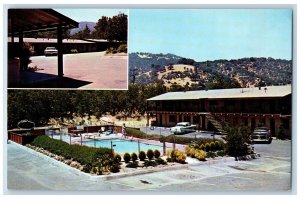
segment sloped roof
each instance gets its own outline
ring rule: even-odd
[[[262,87],[260,90],[258,87],[250,88],[239,88],[227,89],[205,90],[196,91],[176,92],[170,92],[159,95],[148,99],[148,101],[174,100],[186,100],[209,99],[228,99],[251,98],[262,98],[283,97],[289,95],[292,91],[291,85],[286,85],[284,86],[274,86]]]
[[[68,29],[73,28],[77,28],[79,23],[58,12],[52,9],[9,9],[8,12],[8,33],[11,34],[12,32],[17,33],[20,31],[27,32],[39,31],[44,30],[55,30],[59,24],[63,27]]]
[[[57,39],[53,38],[24,38],[23,40],[24,42],[33,43],[57,43]],[[78,39],[63,39],[63,41],[61,42],[66,43],[94,43],[96,42],[92,42]],[[19,42],[19,38],[18,37],[14,37],[14,42]],[[11,42],[11,37],[8,37],[8,42]]]

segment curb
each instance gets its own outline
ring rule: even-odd
[[[182,165],[172,165],[158,168],[156,167],[149,169],[143,170],[139,170],[131,172],[125,173],[112,174],[108,176],[104,176],[105,180],[109,180],[116,179],[124,177],[139,175],[146,174],[150,173],[159,172],[171,169],[174,170],[186,169],[190,166],[188,164],[184,164]]]
[[[201,161],[193,163],[189,163],[189,166],[193,166],[208,165],[212,165],[217,164],[223,162],[223,163],[228,162],[234,162],[235,160],[235,158],[233,157],[224,157],[226,158],[216,159],[210,159],[206,161]]]
[[[255,154],[257,153],[243,156],[237,157],[237,161],[243,161],[248,160],[257,159],[262,156],[259,154]]]

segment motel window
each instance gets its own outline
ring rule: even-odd
[[[176,116],[174,115],[169,115],[169,122],[176,122]]]

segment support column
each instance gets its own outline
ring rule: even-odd
[[[147,115],[147,122],[146,126],[149,126],[149,114],[148,110],[149,112],[148,107],[148,101],[146,101],[146,105]]]
[[[14,30],[14,22],[13,24],[14,20],[13,18],[10,19],[11,27],[11,42],[13,46],[14,44],[14,33],[15,35]]]
[[[24,65],[24,61],[23,48],[23,32],[21,31],[19,31],[19,42],[18,49],[20,54],[19,58],[20,66],[20,70],[24,70],[26,69]]]
[[[61,23],[57,28],[57,41],[58,53],[57,58],[58,56],[58,75],[59,77],[63,77],[64,73],[63,75],[63,54],[62,50],[63,52],[62,43],[62,28]]]

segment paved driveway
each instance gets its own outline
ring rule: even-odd
[[[86,89],[127,89],[127,80],[128,76],[127,67],[127,55],[105,55],[105,52],[94,52],[91,53],[67,54],[63,55],[64,69],[64,77],[74,79],[80,81],[87,83],[79,88]],[[46,74],[51,75],[58,75],[57,62],[57,56],[35,56],[31,57],[32,63],[28,66],[33,67],[37,66],[38,70],[35,72],[41,75],[46,76]]]
[[[191,164],[186,168],[131,176],[106,180],[98,178],[94,178],[79,172],[75,172],[67,166],[62,166],[55,161],[48,161],[25,150],[14,144],[7,144],[8,153],[7,168],[7,185],[10,191],[35,190],[77,191],[80,190],[93,190],[100,194],[108,192],[112,192],[116,194],[124,192],[128,194],[144,192],[155,193],[185,193],[204,194],[237,192],[242,194],[249,193],[253,194],[264,193],[290,193],[291,185],[291,141],[284,141],[274,140],[271,145],[265,144],[255,145],[256,152],[263,154],[261,158],[249,161],[234,161],[232,157],[221,161],[208,161]]]

